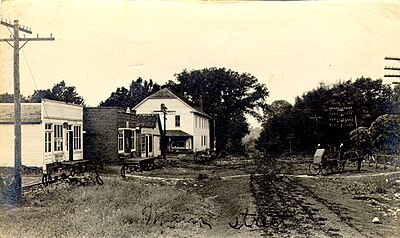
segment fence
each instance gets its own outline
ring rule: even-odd
[[[400,164],[399,159],[400,161],[400,156],[398,155],[390,155],[378,154],[374,154],[371,156],[366,156],[364,162],[368,163],[368,165],[369,167],[375,164],[375,167],[378,168],[383,166],[384,169],[390,168],[394,168],[395,171]]]

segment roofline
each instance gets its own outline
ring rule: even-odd
[[[21,105],[40,105],[44,102],[48,102],[60,104],[67,105],[77,106],[80,107],[84,107],[84,105],[75,104],[73,103],[69,103],[61,101],[46,99],[42,99],[41,102],[33,103],[35,102],[22,102]],[[5,105],[13,105],[16,103],[0,103],[0,104]]]
[[[197,110],[195,111],[191,111],[195,114],[198,114],[208,118],[209,119],[213,118],[209,115],[205,113],[201,112]]]
[[[83,109],[84,105],[75,104],[73,103],[69,103],[61,101],[47,99],[43,98],[41,101],[42,103],[45,102],[49,102],[61,104],[65,105],[69,105],[73,106],[82,107]]]
[[[21,125],[32,124],[42,124],[42,121],[23,121],[22,120]],[[8,122],[0,122],[1,125],[12,125],[16,123],[14,122],[10,122],[6,121]]]
[[[192,109],[193,113],[197,113],[204,116],[211,118],[212,117],[207,114],[198,110],[192,106],[190,105],[175,94],[168,88],[164,88],[167,90],[177,99]],[[146,101],[153,95],[157,93],[157,92],[150,95],[144,99],[133,108],[135,111],[136,109],[136,108]]]
[[[85,106],[84,108],[91,109],[118,109],[127,110],[125,108],[121,107],[89,107]]]
[[[34,103],[31,102],[27,103],[21,103],[21,105],[41,105],[41,103]],[[13,105],[16,103],[0,103],[0,105]]]

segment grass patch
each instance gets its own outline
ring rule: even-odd
[[[206,223],[213,217],[208,211],[211,204],[196,194],[187,192],[172,186],[158,183],[140,182],[132,180],[108,179],[104,186],[59,186],[55,188],[47,188],[42,192],[27,198],[28,202],[21,207],[0,207],[0,236],[11,237],[157,237],[161,236],[174,237],[184,237],[189,234],[193,235],[202,229],[208,229]]]

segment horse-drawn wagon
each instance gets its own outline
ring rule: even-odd
[[[57,181],[62,180],[69,182],[74,181],[79,181],[81,184],[84,181],[95,181],[98,185],[103,185],[104,183],[98,171],[101,165],[94,161],[88,160],[76,160],[74,161],[64,161],[56,162],[46,165],[47,169],[45,173],[43,173],[42,180],[42,185],[46,186]]]
[[[338,173],[343,171],[346,164],[353,162],[357,162],[357,169],[360,170],[361,168],[361,163],[365,157],[355,150],[351,150],[344,152],[341,148],[342,144],[338,153],[330,154],[323,148],[317,149],[314,155],[313,160],[309,165],[309,171],[311,175],[326,175],[332,173]]]
[[[125,178],[127,173],[140,172],[156,169],[154,168],[160,168],[161,166],[160,162],[159,161],[158,162],[156,157],[149,157],[145,158],[139,157],[135,157],[137,158],[132,158],[126,159],[124,160],[120,171],[121,177]]]

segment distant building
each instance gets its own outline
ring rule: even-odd
[[[40,103],[21,103],[21,141],[22,145],[21,152],[21,159],[22,165],[28,166],[45,167],[46,164],[63,161],[83,159],[83,106],[45,99]],[[14,127],[15,119],[13,103],[0,103],[0,166],[14,166]]]
[[[132,112],[127,112],[123,109],[119,108],[95,107],[89,107],[84,109],[84,121],[85,135],[84,139],[85,145],[85,158],[89,159],[105,161],[114,161],[121,157],[125,158],[142,157],[156,157],[160,155],[160,140],[161,136],[160,127],[160,120],[158,115],[139,115]]]
[[[161,110],[161,105],[163,104],[169,112],[166,117],[166,133],[168,144],[168,152],[189,152],[206,150],[210,148],[210,119],[212,118],[200,109],[192,106],[174,94],[169,89],[164,88],[146,98],[133,108],[139,114],[159,114],[162,122],[162,127],[164,126],[163,117]]]

